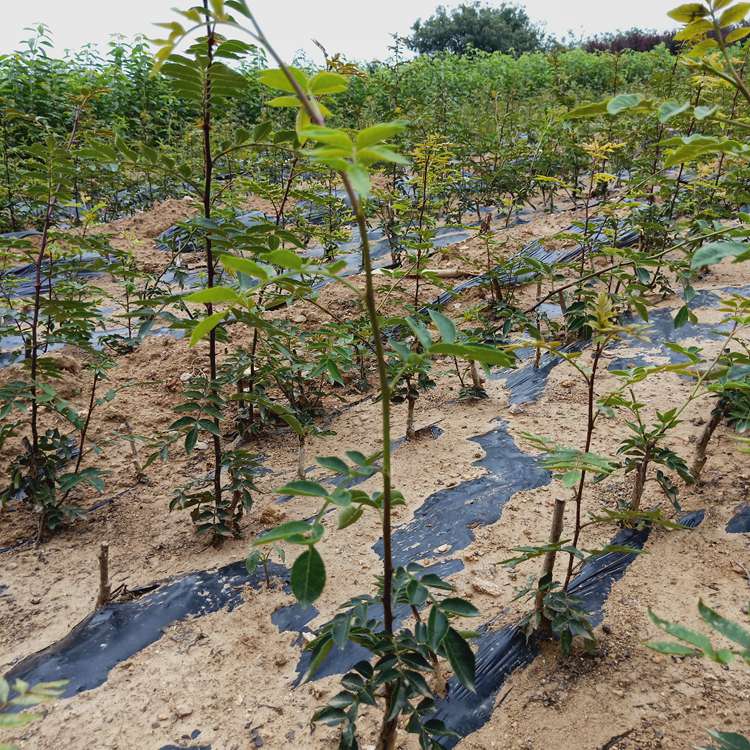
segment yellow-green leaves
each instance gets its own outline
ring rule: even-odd
[[[640,94],[621,94],[611,98],[607,103],[607,113],[611,115],[616,115],[623,111],[637,106],[643,101],[644,97]]]
[[[316,96],[326,95],[340,93],[346,90],[348,86],[348,81],[347,77],[338,73],[327,71],[322,71],[313,76],[309,83],[309,91]]]
[[[302,132],[316,117],[311,118],[310,111],[325,118],[330,115],[330,111],[319,101],[319,97],[342,92],[347,88],[348,80],[346,76],[330,71],[322,71],[310,77],[305,71],[291,66],[285,69],[269,69],[260,73],[259,80],[269,88],[285,92],[285,96],[276,97],[269,102],[270,106],[297,108],[296,129],[301,142],[304,143]]]
[[[296,93],[293,85],[285,71],[281,69],[270,69],[262,71],[259,75],[260,82],[270,88],[290,93]],[[307,90],[307,77],[304,71],[290,66],[287,69],[289,73],[299,85],[303,92]]]
[[[720,27],[725,28],[729,26],[741,23],[750,11],[750,2],[740,2],[726,9],[721,15],[718,22]]]
[[[578,119],[608,115],[615,116],[629,110],[637,109],[647,111],[653,106],[651,101],[644,99],[643,95],[639,94],[619,94],[619,95],[597,102],[587,103],[571,109],[566,115],[566,119]]]
[[[687,24],[699,19],[703,18],[709,14],[708,8],[701,3],[686,3],[668,12],[669,17],[678,22]]]
[[[405,158],[381,142],[402,131],[406,124],[402,122],[390,122],[376,125],[361,131],[353,138],[346,131],[323,126],[308,126],[302,129],[299,134],[302,139],[322,144],[308,152],[311,158],[341,173],[346,174],[357,193],[362,197],[368,197],[370,190],[369,166],[379,162],[407,163]]]
[[[675,40],[680,41],[691,41],[705,34],[713,28],[712,22],[706,19],[699,19],[688,24],[682,29],[675,34]]]
[[[404,129],[406,123],[399,121],[395,121],[387,123],[382,123],[363,129],[357,134],[356,143],[357,147],[361,149],[376,145],[390,139]]]

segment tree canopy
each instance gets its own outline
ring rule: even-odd
[[[448,12],[444,6],[438,6],[434,15],[425,20],[418,19],[412,27],[412,34],[408,41],[411,48],[421,54],[426,54],[446,51],[463,54],[472,49],[520,53],[539,49],[544,41],[544,34],[530,19],[523,8],[503,3],[498,7],[491,7],[475,2],[461,5]]]

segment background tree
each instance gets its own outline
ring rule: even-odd
[[[471,49],[519,53],[538,50],[544,42],[544,36],[540,29],[534,25],[523,8],[503,3],[498,7],[488,7],[475,2],[461,5],[449,12],[442,6],[438,6],[434,15],[424,21],[418,19],[412,27],[413,34],[408,41],[410,47],[421,54],[447,51],[463,55]]]

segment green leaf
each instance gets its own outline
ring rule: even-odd
[[[475,656],[466,640],[453,628],[449,628],[443,639],[443,645],[448,660],[459,682],[472,692],[476,693],[475,680]]]
[[[728,639],[739,645],[748,652],[748,656],[750,656],[750,633],[738,624],[725,618],[699,600],[699,611],[702,618],[715,630],[723,635]]]
[[[442,610],[450,614],[465,617],[475,617],[480,615],[479,610],[469,602],[461,598],[446,598],[439,603]]]
[[[428,311],[432,321],[437,328],[444,343],[452,344],[455,343],[457,335],[456,328],[453,322],[448,317],[437,311],[431,309]]]
[[[697,19],[705,17],[708,13],[707,8],[700,3],[687,3],[681,5],[667,13],[668,16],[679,23],[689,23]]]
[[[290,521],[282,524],[275,528],[261,534],[253,541],[253,545],[257,546],[277,541],[285,541],[290,539],[305,538],[313,532],[313,526],[309,523],[305,521]]]
[[[750,10],[750,2],[740,2],[726,9],[721,15],[718,22],[720,27],[725,28],[729,26],[741,23],[745,18]]]
[[[690,105],[690,102],[684,102],[681,104],[674,101],[668,101],[661,104],[658,110],[658,116],[659,122],[664,123],[689,109]]]
[[[297,558],[293,566],[291,576],[291,589],[302,607],[310,606],[320,595],[325,587],[326,575],[324,562],[315,547],[311,546]]]
[[[303,261],[297,254],[290,250],[281,249],[277,249],[264,256],[264,260],[267,260],[268,262],[286,269],[295,270],[300,270],[303,265]]]
[[[687,323],[689,319],[690,311],[688,305],[684,305],[676,314],[673,322],[674,328],[679,328],[683,326]]]
[[[192,347],[208,334],[224,319],[227,314],[226,310],[225,312],[217,312],[203,319],[193,328],[190,340],[190,344]]]
[[[428,638],[433,650],[437,650],[448,631],[449,627],[449,623],[448,619],[442,611],[436,606],[432,606],[428,619],[427,630]]]
[[[366,169],[360,165],[354,164],[347,167],[346,172],[351,182],[353,187],[360,197],[366,198],[369,194],[371,188],[369,175]]]
[[[316,96],[339,93],[345,91],[348,86],[348,78],[338,73],[330,71],[320,71],[310,81],[309,89]]]
[[[358,149],[366,148],[390,139],[405,128],[405,123],[397,121],[392,122],[377,124],[362,130],[358,134],[356,138],[356,145]]]
[[[258,77],[261,83],[268,87],[290,93],[296,93],[294,87],[282,69],[270,69],[262,71]],[[293,67],[289,67],[288,69],[293,77],[299,84],[303,91],[307,91],[307,76],[303,71]]]
[[[607,104],[607,113],[611,115],[616,115],[626,110],[634,107],[641,103],[644,97],[640,94],[620,94],[610,99]]]
[[[693,645],[708,656],[714,654],[714,650],[710,640],[707,636],[692,630],[680,624],[667,621],[659,617],[649,609],[648,614],[653,623],[670,635],[671,635],[686,643]]]
[[[319,457],[316,458],[317,463],[324,467],[332,470],[337,473],[344,474],[348,474],[349,468],[343,460],[335,456],[325,457]]]
[[[674,642],[662,641],[650,641],[644,645],[651,650],[667,655],[686,656],[698,656],[702,653],[697,649]]]
[[[285,494],[297,496],[326,497],[329,495],[328,491],[318,483],[306,480],[299,480],[288,483],[277,491],[281,494]]]
[[[691,267],[695,269],[716,264],[728,257],[733,257],[738,258],[736,262],[745,255],[750,254],[750,245],[731,240],[720,240],[703,246],[696,251],[692,258]]]
[[[750,750],[750,740],[740,734],[732,732],[724,732],[713,730],[707,731],[711,737],[719,743],[716,747],[708,748],[702,748],[699,750]]]
[[[218,286],[205,289],[184,296],[185,301],[193,303],[212,304],[219,304],[223,303],[230,304],[242,304],[242,300],[236,292],[229,287]]]
[[[309,126],[304,128],[300,131],[300,135],[318,142],[344,150],[347,154],[351,153],[353,146],[352,140],[343,130],[322,126]]]
[[[565,115],[566,119],[574,119],[592,117],[603,115],[607,113],[608,100],[602,100],[604,101],[583,104],[572,109]]]
[[[257,263],[251,260],[226,254],[222,254],[220,257],[221,262],[224,267],[232,271],[242,273],[252,277],[260,279],[262,281],[267,281],[269,277],[267,270]]]
[[[363,514],[364,510],[362,506],[350,505],[339,510],[337,529],[343,529],[354,524],[360,519]]]

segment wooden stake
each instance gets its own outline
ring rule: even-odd
[[[109,545],[107,541],[100,544],[100,549],[98,557],[99,571],[100,580],[99,581],[99,591],[97,599],[96,608],[98,609],[103,607],[110,602],[111,594],[111,588],[109,580]]]

